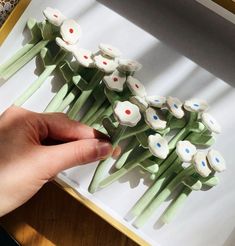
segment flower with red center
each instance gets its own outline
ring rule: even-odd
[[[92,58],[92,52],[88,50],[82,48],[78,48],[78,47],[74,50],[73,54],[76,60],[81,66],[86,67],[92,67],[94,66],[94,62]]]
[[[128,76],[127,79],[127,85],[130,90],[133,94],[133,95],[143,97],[147,96],[146,95],[146,91],[144,86],[140,81],[135,78],[131,76]]]
[[[122,101],[124,102],[119,101],[115,103],[114,108],[114,116],[120,124],[121,125],[123,125],[131,127],[135,126],[140,121],[141,117],[141,115],[138,107],[128,101]]]
[[[117,58],[117,57],[121,56],[121,52],[117,48],[112,46],[108,44],[100,43],[99,46],[100,52],[101,50],[102,55],[107,56],[111,58]]]
[[[57,26],[61,26],[61,25],[66,18],[59,10],[48,7],[43,11],[43,13],[44,15],[48,21],[49,22],[54,25]]]
[[[61,26],[60,31],[62,37],[64,41],[70,43],[68,44],[73,44],[77,43],[81,35],[81,28],[79,24],[74,20],[72,19],[67,19],[69,20],[65,20]]]
[[[73,53],[76,49],[77,48],[76,45],[72,44],[69,44],[62,39],[58,37],[57,36],[55,40],[57,45],[62,49],[69,52]]]
[[[118,67],[120,71],[127,73],[131,72],[135,72],[141,69],[142,67],[142,65],[138,62],[133,60],[127,59],[119,59],[119,67]]]
[[[97,68],[106,73],[109,74],[113,72],[114,72],[117,67],[117,65],[118,65],[116,61],[112,59],[110,59],[99,54],[100,55],[94,55],[93,57],[95,65]]]
[[[104,76],[103,80],[108,89],[111,90],[119,92],[123,91],[123,86],[126,81],[126,75],[122,73],[117,70],[116,70],[110,75]]]

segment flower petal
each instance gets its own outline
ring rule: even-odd
[[[204,113],[206,112],[202,113],[201,118],[202,118],[202,122],[206,127],[209,131],[219,134],[221,132],[221,128],[219,124],[215,119],[216,118],[212,117],[209,113]]]
[[[128,72],[135,72],[141,69],[142,67],[142,65],[138,62],[134,60],[128,59],[119,59],[119,67],[117,67],[121,70],[119,71]]]
[[[58,37],[57,36],[56,41],[57,45],[61,47],[60,48],[66,51],[71,52],[73,53],[76,49],[76,45],[72,44],[69,44],[62,39]]]
[[[127,85],[130,90],[133,94],[133,95],[143,97],[147,96],[146,95],[146,91],[144,85],[137,79],[131,76],[128,76],[127,79]]]
[[[170,111],[172,115],[179,119],[183,117],[184,116],[184,112],[182,108],[182,103],[178,98],[169,96],[170,97],[167,97],[166,103],[169,111]]]
[[[134,104],[138,106],[141,111],[145,111],[147,109],[148,105],[148,104],[144,98],[139,96],[132,96],[130,99],[130,101]]]
[[[150,107],[144,112],[145,122],[146,120],[146,122],[152,129],[157,130],[161,130],[166,128],[166,126],[167,122],[161,119],[163,117],[159,115],[161,114],[157,114],[156,110]]]
[[[135,126],[140,121],[141,117],[141,115],[138,107],[128,101],[122,101],[124,102],[118,101],[114,106],[114,115],[117,120],[121,125],[125,125],[131,127]]]
[[[188,141],[186,140],[182,141],[179,141],[176,146],[176,152],[179,158],[184,162],[191,162],[193,157],[197,150],[195,146]]]
[[[48,21],[52,24],[56,26],[61,26],[61,25],[66,18],[58,9],[54,9],[49,7],[47,7],[43,12],[44,15]]]
[[[126,75],[122,73],[117,70],[116,70],[110,75],[108,75],[103,78],[103,80],[105,84],[108,88],[110,90],[116,91],[119,92],[123,91],[123,86],[126,81]]]
[[[79,24],[74,20],[72,19],[67,19],[69,20],[65,20],[61,26],[60,31],[62,37],[64,41],[70,43],[68,44],[73,44],[77,43],[81,35],[81,28]]]
[[[162,96],[146,96],[146,100],[150,106],[160,108],[165,104],[166,100],[166,98]]]
[[[199,99],[193,98],[195,99],[187,100],[186,100],[184,104],[184,108],[188,111],[193,112],[200,112],[204,111],[208,109],[208,104],[205,100],[201,99]]]
[[[198,152],[194,155],[193,159],[193,163],[195,168],[198,174],[199,173],[202,177],[206,177],[211,173],[211,169],[208,166],[208,165],[205,152],[200,152],[202,151]]]
[[[96,67],[100,69],[102,71],[109,74],[110,73],[114,72],[116,69],[118,64],[117,63],[117,62],[112,59],[109,59],[101,55],[97,55],[93,57],[93,58],[95,62]]]
[[[117,48],[112,46],[112,45],[101,43],[99,44],[99,48],[103,55],[110,56],[108,57],[115,58],[121,56],[121,52]]]
[[[207,158],[208,162],[212,169],[218,172],[221,172],[226,170],[226,166],[225,161],[223,157],[218,151],[212,149],[208,151]]]
[[[148,143],[150,152],[155,156],[161,159],[165,159],[167,156],[169,152],[169,148],[168,145],[167,140],[163,138],[160,134],[156,134],[154,135],[150,135],[148,138]]]
[[[92,52],[88,50],[81,48],[76,48],[73,53],[74,57],[75,57],[77,62],[84,67],[92,67],[94,66],[94,62],[92,58]]]

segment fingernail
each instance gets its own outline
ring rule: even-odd
[[[108,142],[101,141],[100,143],[99,141],[98,148],[98,152],[99,158],[105,158],[111,155],[113,150],[112,145]]]

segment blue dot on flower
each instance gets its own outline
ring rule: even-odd
[[[215,159],[218,164],[220,161],[217,157],[216,157]]]
[[[154,120],[158,120],[158,116],[156,115],[154,115],[153,118]]]
[[[210,119],[210,123],[214,124],[215,123],[211,120]]]
[[[162,144],[158,143],[155,145],[159,148],[162,146],[160,145]]]
[[[190,152],[188,148],[186,148],[185,151],[187,153],[189,153]]]
[[[201,165],[205,167],[206,165],[205,161],[200,162],[203,164]]]
[[[199,104],[196,103],[192,104],[196,107],[199,107]]]
[[[178,109],[178,107],[175,103],[173,106],[177,109]]]
[[[159,102],[159,100],[157,99],[153,100],[156,102]]]

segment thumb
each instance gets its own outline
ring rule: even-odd
[[[107,157],[112,155],[113,151],[112,145],[108,142],[103,140],[95,139],[85,139],[53,146],[43,146],[42,152],[41,154],[44,171],[45,169],[51,178],[58,173],[63,170],[74,166],[88,163],[96,161],[100,159],[106,159]]]

